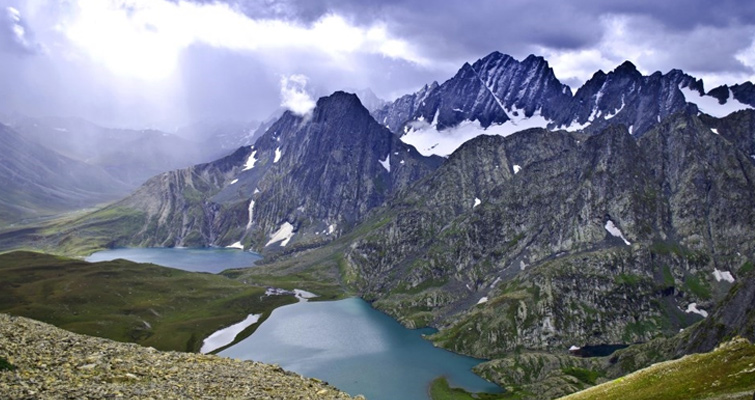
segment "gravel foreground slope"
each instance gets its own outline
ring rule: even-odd
[[[17,369],[0,371],[0,398],[7,399],[118,399],[122,398],[155,399],[352,399],[348,395],[317,379],[306,378],[276,366],[249,361],[240,361],[217,356],[174,352],[163,352],[129,343],[124,343],[76,334],[30,319],[0,314],[0,357],[6,358]]]

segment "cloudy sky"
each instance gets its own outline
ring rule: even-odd
[[[628,58],[644,73],[680,68],[705,81],[707,90],[722,83],[755,82],[755,0],[469,0],[463,1],[417,0],[1,0],[0,5],[0,114],[16,112],[36,116],[80,116],[108,126],[146,127],[154,126],[166,129],[197,120],[210,119],[263,120],[278,107],[306,108],[311,97],[328,94],[334,90],[370,88],[380,97],[388,100],[419,89],[424,83],[449,79],[464,62],[472,62],[496,50],[521,59],[532,53],[546,57],[559,79],[576,89],[598,69],[611,70]]]

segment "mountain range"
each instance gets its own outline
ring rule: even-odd
[[[265,124],[256,140],[215,161],[158,174],[124,199],[75,220],[44,240],[64,248],[75,242],[82,249],[123,246],[219,246],[257,250],[267,257],[264,270],[280,274],[325,269],[374,305],[409,327],[433,326],[439,329],[430,340],[455,352],[499,360],[524,351],[559,353],[574,347],[630,344],[673,335],[710,315],[720,301],[750,278],[755,247],[755,93],[751,82],[705,90],[703,82],[678,70],[644,75],[628,61],[607,73],[598,71],[576,92],[559,82],[543,57],[530,56],[521,62],[496,52],[463,67],[444,84],[433,83],[383,106],[367,110],[356,95],[340,92],[321,98],[310,115],[298,115],[288,110],[272,124]],[[731,330],[749,332],[753,324],[750,317],[740,315]],[[505,385],[508,371],[491,367],[488,378]],[[701,342],[721,339],[709,332],[701,334]],[[239,275],[253,282],[256,268]]]

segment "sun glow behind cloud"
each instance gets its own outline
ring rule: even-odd
[[[79,0],[77,14],[61,27],[69,39],[93,58],[118,74],[148,79],[163,79],[175,71],[182,50],[195,43],[202,43],[215,47],[248,52],[281,51],[315,51],[337,61],[347,61],[349,56],[355,54],[378,54],[388,58],[399,59],[422,65],[428,62],[404,40],[393,37],[380,22],[367,27],[354,25],[339,15],[327,14],[310,25],[287,21],[266,19],[252,19],[222,3],[201,4],[182,1],[174,2],[163,0]]]

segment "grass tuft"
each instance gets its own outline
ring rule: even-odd
[[[17,369],[17,367],[11,364],[8,360],[3,357],[0,357],[0,371],[13,371]]]

